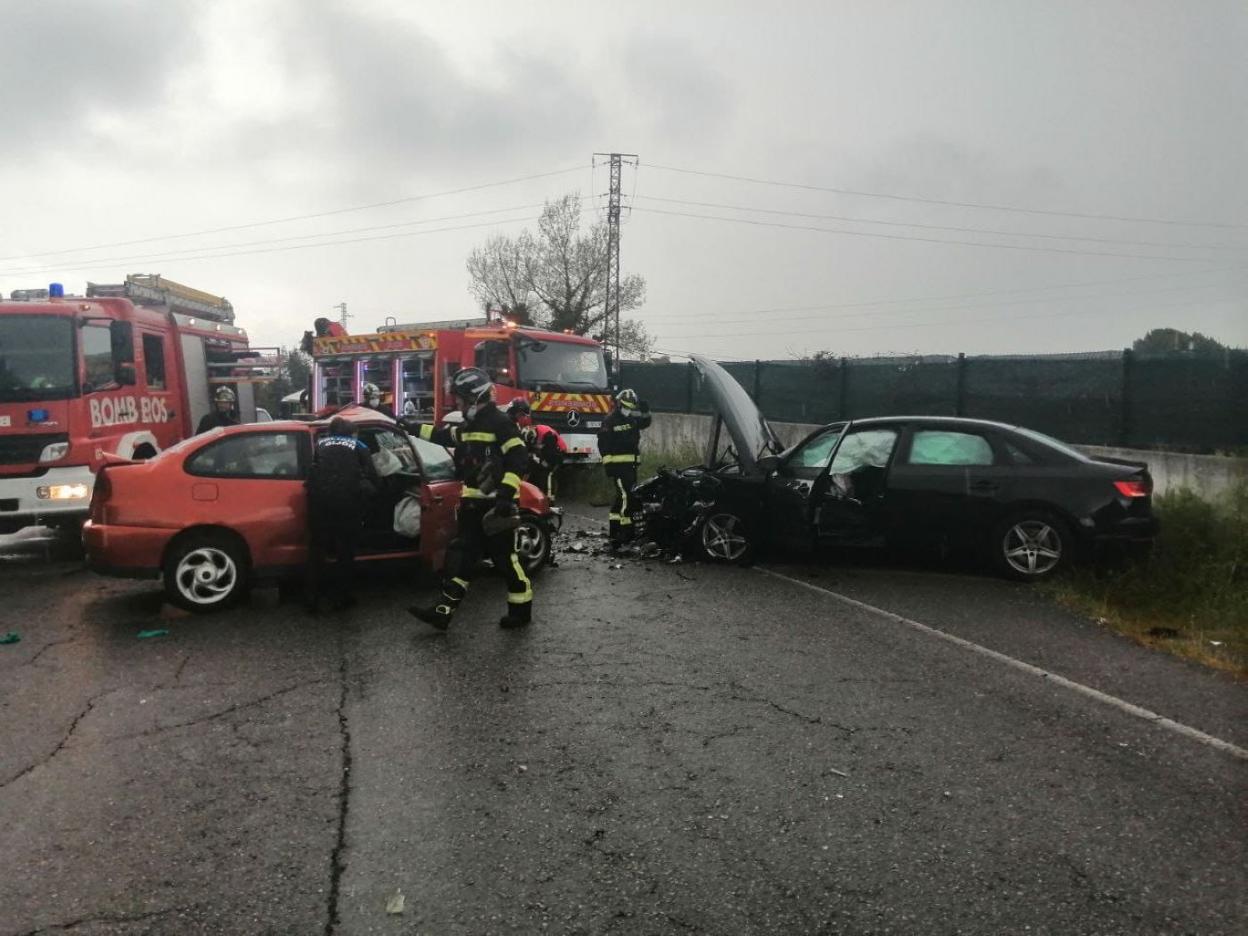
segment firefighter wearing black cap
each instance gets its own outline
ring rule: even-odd
[[[313,613],[319,610],[322,589],[328,586],[333,605],[340,610],[354,603],[353,587],[355,553],[368,500],[378,489],[378,477],[367,447],[357,436],[355,424],[340,416],[331,421],[328,432],[317,440],[307,482],[310,541],[306,597]],[[336,560],[328,574],[325,567],[328,552],[333,552]]]
[[[620,549],[632,539],[633,531],[630,513],[629,495],[636,482],[639,461],[640,433],[650,425],[651,419],[648,403],[640,402],[634,389],[623,389],[616,395],[614,408],[604,421],[598,433],[599,450],[606,473],[614,486],[613,501],[609,515],[611,546]]]
[[[517,495],[529,456],[516,424],[493,403],[491,379],[479,368],[460,369],[452,379],[452,392],[463,410],[463,423],[443,427],[402,419],[403,428],[425,440],[453,449],[456,472],[464,486],[459,508],[456,537],[447,549],[441,597],[433,606],[409,608],[410,614],[444,632],[466,593],[472,572],[484,552],[507,578],[508,610],[499,623],[502,628],[521,628],[531,622],[532,587],[515,551],[515,530],[518,523]]]

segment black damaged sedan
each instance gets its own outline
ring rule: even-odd
[[[717,363],[696,355],[693,360],[717,410],[703,466],[664,470],[634,489],[635,518],[645,538],[674,551],[694,549],[715,561],[741,562],[766,549],[808,551],[823,545],[974,549],[1008,577],[1028,581],[1042,580],[1102,540],[1151,541],[1159,528],[1151,506],[1152,480],[1144,463],[1089,457],[1041,433],[993,422],[938,416],[882,417],[837,422],[820,428],[786,450],[742,387]]]

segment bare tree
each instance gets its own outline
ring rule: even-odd
[[[529,321],[554,330],[568,330],[581,335],[598,333],[608,336],[615,323],[606,321],[606,253],[607,231],[605,223],[595,223],[587,231],[581,232],[583,209],[580,194],[574,192],[544,206],[536,234],[527,230],[516,237],[496,235],[470,253],[467,264],[471,291],[478,300],[509,310],[525,309]],[[645,279],[637,274],[628,274],[620,280],[620,309],[622,313],[639,307],[645,299]],[[621,343],[625,352],[644,355],[652,342],[643,325],[631,320],[622,324]]]

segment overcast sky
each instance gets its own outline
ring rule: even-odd
[[[368,331],[391,315],[402,321],[474,315],[463,260],[492,232],[516,233],[534,220],[543,201],[577,189],[601,211],[608,178],[594,151],[638,153],[640,167],[626,171],[622,266],[649,281],[642,317],[662,348],[736,358],[900,352],[1058,352],[1121,348],[1152,327],[1172,325],[1248,346],[1248,6],[1243,0],[899,2],[726,3],[334,2],[327,0],[0,0],[0,292],[60,281],[70,290],[150,271],[229,297],[255,343],[292,344],[313,319],[347,301],[353,330]]]

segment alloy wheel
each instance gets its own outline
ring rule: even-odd
[[[703,524],[701,535],[703,548],[710,557],[717,560],[730,562],[742,559],[749,547],[749,542],[744,532],[742,520],[733,514],[721,513],[711,515]]]
[[[1005,560],[1012,569],[1028,577],[1042,576],[1050,572],[1062,561],[1062,538],[1054,526],[1042,520],[1030,519],[1015,524],[1007,530],[1002,545]]]
[[[515,530],[515,550],[526,570],[531,570],[536,568],[544,561],[547,550],[547,539],[542,530],[535,524],[531,522],[522,522]]]

